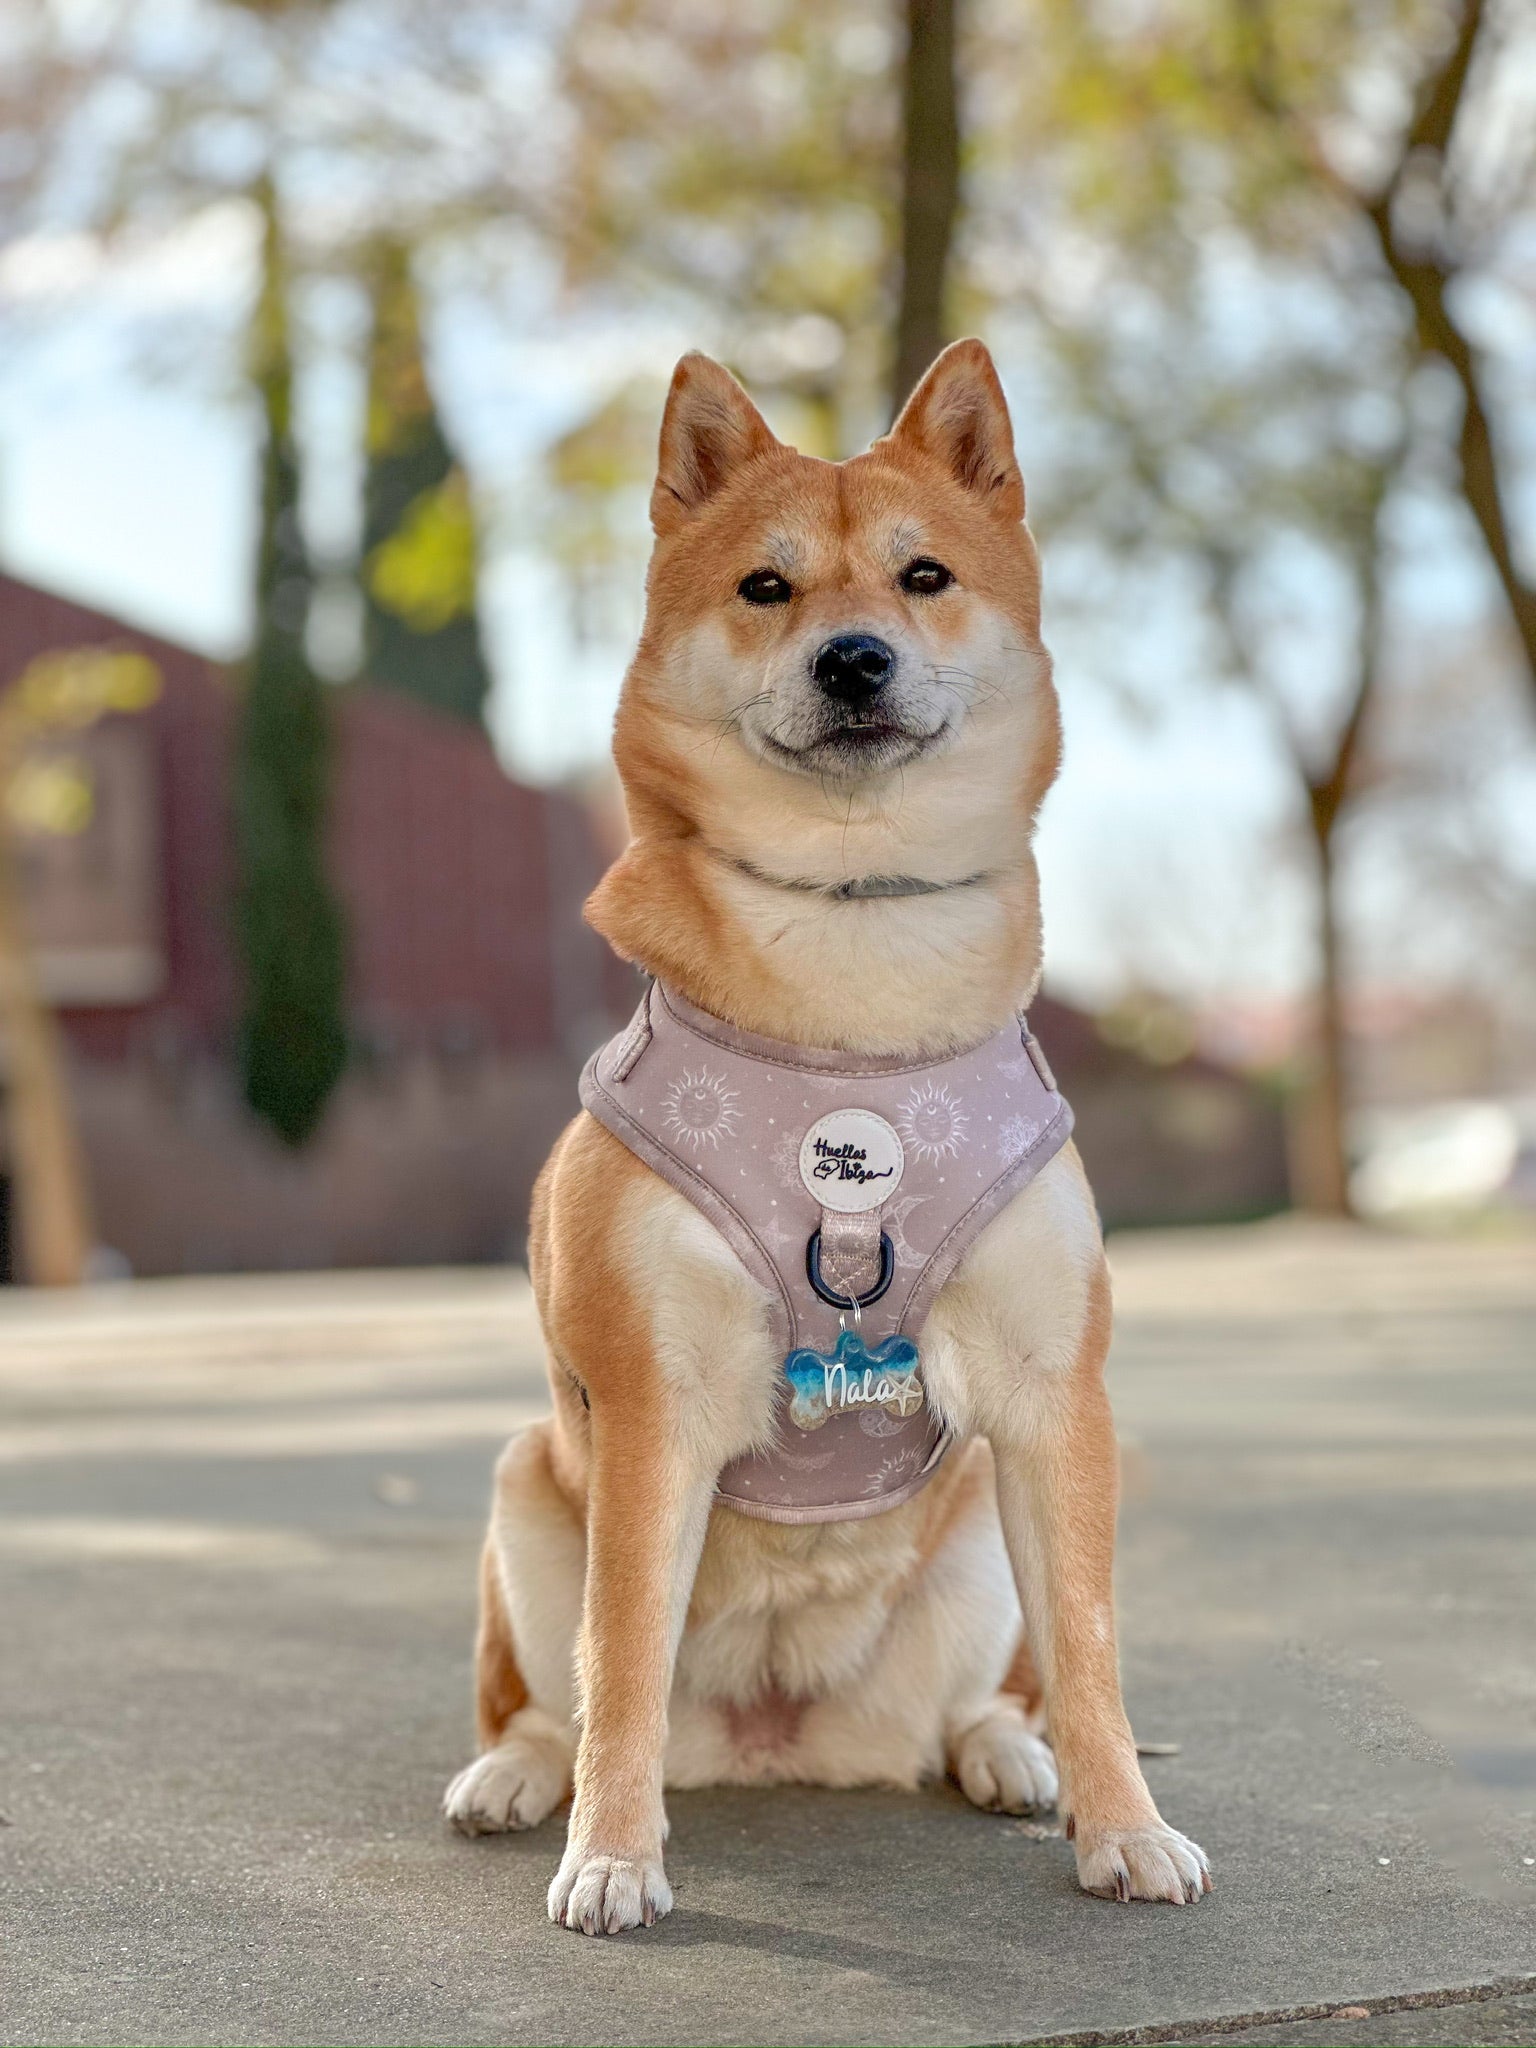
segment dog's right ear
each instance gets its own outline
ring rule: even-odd
[[[657,475],[651,499],[651,523],[658,537],[671,532],[695,515],[719,491],[734,471],[757,455],[781,446],[746,393],[725,367],[700,352],[690,352],[679,361],[673,376],[662,421]]]

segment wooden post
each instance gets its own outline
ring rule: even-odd
[[[7,799],[17,761],[15,723],[0,708],[0,1021],[7,1063],[4,1100],[13,1193],[26,1279],[47,1286],[77,1285],[84,1279],[93,1236],[84,1168],[65,1081],[62,1042],[55,1019],[42,997],[21,906]]]

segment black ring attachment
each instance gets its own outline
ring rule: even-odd
[[[869,1306],[880,1299],[888,1290],[894,1277],[895,1267],[894,1249],[889,1235],[882,1230],[880,1237],[880,1270],[876,1283],[869,1291],[857,1297],[841,1294],[828,1287],[823,1278],[821,1268],[821,1233],[819,1227],[808,1240],[806,1251],[806,1269],[810,1286],[823,1301],[843,1312]]]

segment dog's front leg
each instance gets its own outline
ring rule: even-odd
[[[1044,1683],[1050,1738],[1062,1776],[1061,1810],[1076,1847],[1079,1881],[1090,1892],[1122,1900],[1141,1898],[1190,1904],[1211,1887],[1207,1858],[1199,1847],[1162,1821],[1143,1776],[1121,1697],[1112,1584],[1119,1454],[1102,1373],[1109,1337],[1108,1284],[1101,1274],[1075,1361],[1068,1370],[1035,1381],[1001,1409],[992,1431],[1001,1517],[1033,1648]]]
[[[549,1892],[549,1915],[559,1923],[592,1934],[614,1933],[662,1917],[673,1905],[662,1862],[665,1825],[661,1776],[673,1668],[708,1518],[716,1472],[689,1469],[686,1440],[659,1387],[636,1413],[635,1402],[593,1399],[585,1597],[579,1651],[581,1732],[575,1767],[574,1801],[565,1856]]]

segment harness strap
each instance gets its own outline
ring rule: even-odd
[[[881,1268],[881,1209],[852,1214],[822,1207],[819,1229],[820,1274],[831,1289],[857,1302],[877,1285]]]

